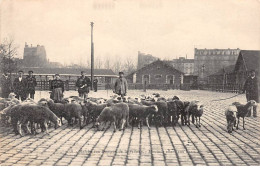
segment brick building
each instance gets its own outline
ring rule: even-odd
[[[23,59],[23,66],[26,67],[44,67],[48,64],[46,54],[45,47],[40,45],[34,46],[31,45],[31,47],[28,46],[27,43],[25,43]]]
[[[201,83],[207,83],[208,77],[208,76],[213,74],[217,72],[221,69],[228,66],[233,65],[235,64],[239,53],[240,49],[199,49],[195,48],[194,55],[194,74],[199,76],[198,77],[198,82]]]
[[[179,57],[178,59],[174,59],[170,61],[166,61],[170,64],[175,68],[180,71],[183,72],[184,72],[185,75],[193,75],[194,73],[194,59],[188,59],[184,57]]]
[[[164,61],[162,61],[158,59],[158,60],[155,61],[143,67],[132,73],[127,76],[126,77],[129,83],[140,83],[144,84],[146,81],[146,84],[168,84],[179,85],[183,83],[183,75],[184,73],[176,69],[171,65]]]
[[[139,50],[138,53],[138,58],[137,69],[139,69],[157,60],[158,58],[153,56],[149,54],[145,54],[140,52]]]

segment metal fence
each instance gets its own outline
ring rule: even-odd
[[[221,92],[226,92],[237,93],[243,89],[243,85],[241,84],[208,84],[204,85],[199,85],[198,89],[199,88],[201,90],[207,90]]]

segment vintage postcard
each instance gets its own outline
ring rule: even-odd
[[[199,166],[260,166],[260,122],[260,109],[259,105],[260,87],[260,0],[85,0],[0,0],[0,166]]]

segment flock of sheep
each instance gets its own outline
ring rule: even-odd
[[[190,118],[192,118],[192,122],[197,127],[201,127],[200,119],[203,114],[203,105],[198,101],[182,101],[176,96],[168,98],[161,97],[159,93],[155,93],[150,96],[146,96],[142,95],[137,98],[122,98],[115,95],[109,99],[97,98],[89,98],[86,100],[76,96],[65,98],[59,103],[55,103],[53,100],[43,98],[36,102],[30,98],[22,102],[16,99],[14,93],[10,93],[9,98],[0,98],[1,123],[7,126],[11,126],[16,134],[23,136],[26,134],[37,134],[37,129],[40,128],[42,132],[46,131],[48,134],[48,128],[53,122],[55,129],[63,124],[63,118],[66,119],[69,125],[79,124],[80,129],[89,124],[89,123],[93,123],[93,128],[97,128],[99,130],[109,129],[112,123],[115,133],[117,129],[122,130],[126,127],[138,125],[138,128],[142,127],[144,120],[148,128],[150,128],[150,124],[162,126],[170,125],[175,126],[180,118],[182,125],[190,125]],[[227,128],[228,132],[232,132],[233,127],[236,122],[236,118],[238,118],[238,125],[240,116],[244,119],[249,110],[255,103],[253,100],[244,105],[236,102],[226,110]]]

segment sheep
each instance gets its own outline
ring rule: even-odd
[[[54,113],[55,113],[55,115],[59,117],[61,121],[62,126],[63,124],[63,123],[62,119],[64,115],[65,111],[65,105],[61,103],[53,103],[55,102],[51,99],[40,99],[38,102],[38,104],[42,102],[46,102],[47,100],[47,105],[50,110]]]
[[[236,124],[236,120],[237,110],[236,106],[232,105],[229,105],[225,112],[225,114],[227,122],[227,129],[228,133],[232,133],[233,129],[233,126],[237,125]]]
[[[164,101],[151,101],[141,100],[141,102],[142,104],[147,106],[156,105],[158,107],[158,111],[156,115],[155,114],[156,122],[158,119],[161,126],[163,125],[164,122],[164,124],[167,123],[167,118],[169,114],[168,113],[167,103]]]
[[[95,123],[96,119],[100,114],[105,107],[107,107],[107,103],[102,104],[98,104],[94,102],[90,101],[86,101],[82,107],[83,109],[84,123],[87,125],[88,124],[90,119],[92,120],[93,124],[92,128],[95,127]]]
[[[178,110],[179,110],[175,101],[168,101],[167,104],[169,116],[169,118],[172,118],[167,120],[172,123],[173,126],[175,126],[177,122]]]
[[[123,130],[125,125],[128,126],[129,112],[129,108],[127,104],[125,103],[117,103],[119,104],[115,104],[109,107],[105,107],[102,111],[98,117],[96,121],[96,125],[98,129],[101,124],[101,123],[109,121],[109,122],[113,123],[114,128],[114,132],[116,132],[116,124],[118,124],[117,126],[121,125],[121,127],[118,131]]]
[[[233,104],[231,105],[235,105],[237,109],[237,124],[236,129],[238,129],[238,128],[240,117],[243,118],[243,128],[245,131],[245,123],[244,119],[249,113],[253,107],[254,105],[255,107],[256,103],[254,100],[251,100],[246,103],[248,104],[245,104],[245,105],[238,102],[231,103]]]
[[[27,130],[29,133],[35,133],[36,135],[36,128],[34,128],[34,124],[39,123],[40,123],[43,128],[44,125],[47,134],[49,134],[48,129],[48,125],[46,124],[50,121],[54,123],[55,125],[55,129],[59,126],[61,126],[60,120],[50,109],[46,107],[33,104],[23,104],[19,109],[19,116],[18,127],[18,131],[21,136],[23,136],[21,129],[21,126],[26,124],[28,121],[31,123],[31,132],[29,130],[27,125]]]
[[[142,126],[143,122],[143,120],[146,120],[146,123],[149,130],[150,128],[149,121],[149,117],[152,115],[156,114],[158,111],[158,107],[155,105],[148,106],[136,104],[128,104],[129,108],[129,120],[130,118],[132,122],[134,118],[137,118],[138,122],[138,129]]]
[[[64,114],[64,118],[68,121],[68,125],[74,125],[71,122],[72,118],[74,117],[74,118],[79,120],[79,125],[81,130],[83,127],[82,122],[83,118],[82,120],[83,113],[81,104],[75,103],[69,103],[64,105],[65,109],[64,112],[65,112]]]
[[[196,120],[196,124],[195,125],[197,128],[202,126],[200,124],[200,119],[203,114],[203,108],[204,106],[198,101],[192,101],[188,103],[186,102],[187,107],[185,109],[186,115],[187,115],[189,116],[188,117],[187,119],[184,120],[186,120],[186,124],[189,125],[190,125],[190,116],[192,116],[192,122],[194,125],[194,119]],[[184,116],[186,117],[185,118],[187,117],[187,116]]]

